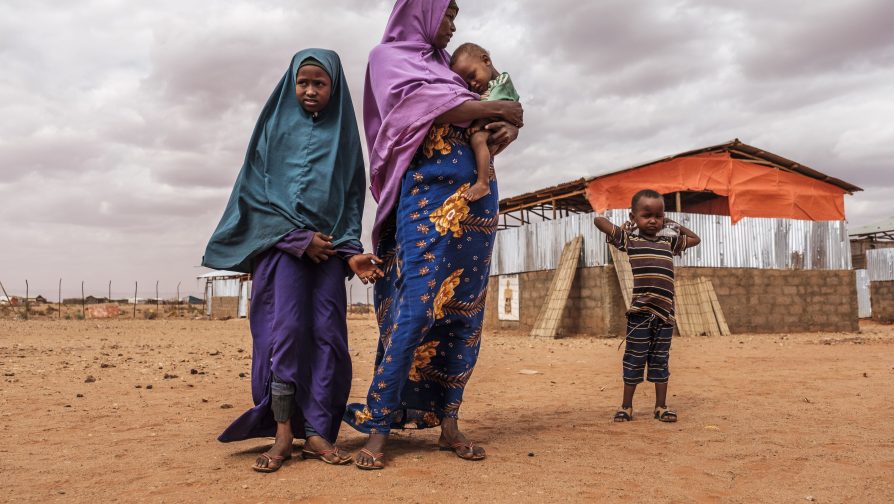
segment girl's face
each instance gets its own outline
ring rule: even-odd
[[[307,65],[300,68],[297,74],[296,81],[296,93],[299,103],[304,110],[312,114],[322,111],[328,104],[330,100],[332,89],[332,84],[330,76],[322,68],[311,65]]]
[[[449,43],[456,29],[454,22],[456,17],[458,14],[458,9],[450,7],[452,8],[448,8],[442,20],[433,44],[434,47],[438,49],[445,49]]]

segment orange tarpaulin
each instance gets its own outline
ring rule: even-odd
[[[663,194],[685,191],[709,191],[728,198],[730,215],[734,224],[745,217],[767,217],[819,221],[844,220],[844,197],[846,191],[834,185],[805,176],[732,158],[727,152],[701,154],[678,158],[592,180],[587,186],[587,197],[592,207],[597,211],[629,208],[632,196],[640,190],[649,188]]]

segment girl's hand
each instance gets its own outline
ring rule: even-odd
[[[490,102],[497,104],[498,108],[497,115],[505,121],[518,128],[523,127],[523,120],[524,112],[522,104],[518,102],[506,101],[502,101]]]
[[[372,254],[358,254],[348,259],[348,264],[351,269],[364,284],[374,283],[380,279],[385,275],[378,265],[384,261]]]
[[[632,233],[637,227],[635,222],[629,220],[625,222],[624,222],[621,227],[622,230],[628,233]]]
[[[308,257],[314,262],[319,264],[326,261],[336,253],[332,244],[333,237],[317,232],[314,236],[304,253],[304,255]]]
[[[520,129],[505,121],[498,121],[486,124],[485,129],[491,132],[488,142],[491,149],[491,155],[495,156],[504,150],[506,147],[517,139]]]

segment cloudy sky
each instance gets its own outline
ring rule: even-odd
[[[204,247],[223,210],[259,110],[297,50],[311,46],[332,48],[341,53],[358,112],[367,53],[381,36],[392,1],[170,0],[3,0],[0,7],[0,279],[11,292],[23,293],[26,278],[34,291],[54,298],[59,277],[70,296],[86,281],[87,292],[102,295],[111,281],[114,296],[132,295],[135,280],[141,283],[141,296],[151,296],[157,279],[163,295],[172,295],[179,281],[184,292],[198,292],[196,277]],[[461,1],[455,44],[472,40],[490,49],[498,69],[511,72],[526,105],[526,126],[518,142],[497,161],[503,197],[687,150],[738,138],[867,189],[846,201],[850,224],[866,224],[894,215],[894,29],[894,2],[887,0],[749,0]],[[367,198],[367,231],[375,204]]]

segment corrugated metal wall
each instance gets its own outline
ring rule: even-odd
[[[604,245],[605,239],[603,234],[592,224],[593,214],[576,214],[565,218],[526,225],[499,231],[496,237],[492,259],[491,275],[498,275],[556,269],[564,245],[577,236],[584,236],[582,265],[588,267],[604,265],[606,261],[607,250]]]
[[[894,280],[894,249],[877,249],[866,252],[867,262],[867,269],[869,273],[870,281],[889,281]]]
[[[762,218],[747,218],[732,226],[730,217],[668,212],[668,216],[696,232],[702,239],[702,244],[674,261],[679,266],[777,269],[819,269],[842,270],[851,269],[850,246],[845,222],[839,221],[820,222]],[[589,213],[499,231],[495,243],[491,275],[498,275],[555,269],[564,244],[580,234],[584,237],[584,255],[581,266],[591,267],[605,265],[608,255],[604,235],[592,224],[593,214]],[[625,221],[630,211],[614,210],[607,213],[610,220],[619,225]]]
[[[226,278],[222,279],[216,279],[212,281],[212,288],[213,296],[224,297],[236,297],[240,296],[242,283],[240,278]]]
[[[856,270],[856,277],[859,318],[868,318],[872,316],[871,303],[871,298],[870,281],[868,271],[864,269]]]

